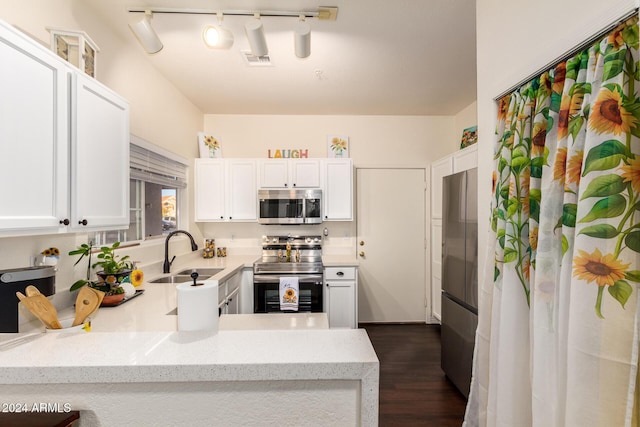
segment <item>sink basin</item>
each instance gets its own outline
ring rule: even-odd
[[[199,278],[197,279],[203,279],[205,278],[201,276],[212,276],[218,273],[223,270],[225,269],[223,268],[214,268],[211,267],[207,268],[198,268],[186,269],[181,271],[176,274],[179,275],[185,275],[189,276],[193,271],[197,272],[199,274]]]
[[[194,280],[188,275],[176,275],[172,276],[161,277],[148,282],[150,283],[183,283],[188,282]],[[207,278],[207,276],[199,276],[198,280],[203,280]]]

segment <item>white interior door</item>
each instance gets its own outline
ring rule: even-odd
[[[426,249],[425,238],[426,216],[425,204],[426,184],[426,169],[357,168],[357,249],[359,262],[359,322],[424,322],[426,318]]]

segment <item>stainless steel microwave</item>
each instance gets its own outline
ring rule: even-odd
[[[258,190],[259,208],[259,218],[258,222],[262,224],[315,224],[322,223],[322,189],[267,190]]]

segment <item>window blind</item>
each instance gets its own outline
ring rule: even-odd
[[[130,147],[130,178],[167,186],[174,188],[186,188],[186,166],[181,163],[137,145],[131,142]]]

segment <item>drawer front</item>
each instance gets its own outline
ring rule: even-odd
[[[325,275],[325,280],[354,280],[356,276],[356,267],[329,267],[324,269]]]

